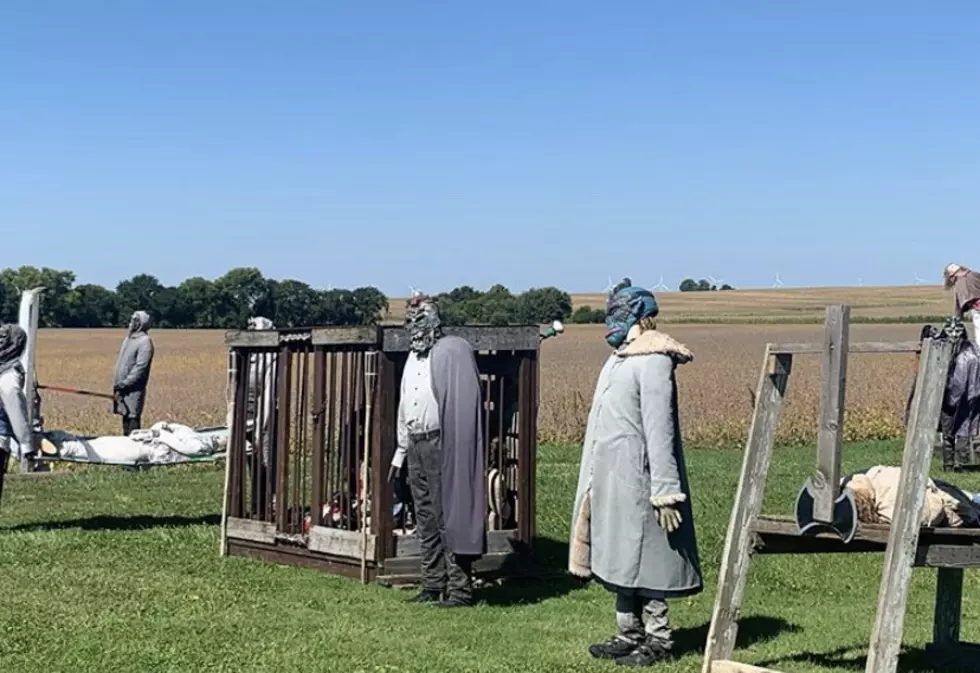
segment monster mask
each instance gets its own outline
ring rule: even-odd
[[[420,356],[425,356],[431,349],[438,338],[442,336],[442,330],[438,307],[433,299],[425,295],[415,294],[409,301],[407,305],[405,323],[410,339],[410,349]]]
[[[643,318],[658,315],[658,308],[654,295],[649,291],[643,288],[634,286],[629,278],[625,278],[610,291],[607,299],[606,314],[606,342],[614,348],[620,347],[627,337],[629,330]]]

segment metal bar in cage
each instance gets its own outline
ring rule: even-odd
[[[313,436],[311,482],[311,527],[323,525],[322,511],[324,500],[325,457],[326,393],[326,354],[323,347],[317,347],[314,354],[313,411]]]

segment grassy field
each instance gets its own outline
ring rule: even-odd
[[[600,588],[560,579],[483,588],[477,598],[483,603],[472,610],[447,613],[431,607],[404,604],[407,592],[250,560],[218,557],[221,473],[213,467],[132,473],[94,468],[75,475],[11,476],[0,512],[0,670],[21,673],[99,673],[103,671],[438,672],[542,671],[550,673],[615,669],[588,656],[586,645],[609,636],[614,628],[611,596]],[[873,618],[883,556],[761,557],[752,566],[737,655],[740,660],[788,671],[861,670]],[[703,595],[670,603],[680,659],[657,670],[698,671],[712,605],[721,550],[740,462],[738,451],[702,450],[689,453],[698,539],[706,586]],[[539,467],[539,552],[546,565],[563,569],[578,455],[576,446],[542,446]],[[907,647],[899,670],[928,670],[921,649],[930,638],[935,571],[916,570],[905,631]],[[810,450],[777,449],[765,511],[786,514],[813,458]],[[845,446],[845,470],[899,461],[900,446],[887,442]],[[980,594],[980,577],[967,573],[963,632],[968,636],[980,628],[980,614],[969,607]],[[965,486],[980,487],[980,477],[958,479]]]
[[[738,445],[747,429],[754,393],[766,341],[820,340],[820,325],[663,325],[663,329],[690,346],[696,360],[678,370],[684,436],[693,444],[710,447]],[[194,425],[224,423],[226,354],[220,332],[154,331],[156,350],[144,423],[171,419]],[[609,350],[603,339],[603,326],[570,326],[564,335],[543,342],[541,400],[538,423],[543,441],[577,442],[583,432],[597,374]],[[850,439],[892,438],[902,431],[901,415],[915,368],[912,356],[868,355],[852,357],[848,378],[846,438]],[[38,375],[40,383],[104,391],[110,388],[113,364],[122,334],[116,330],[42,331],[39,341]],[[819,369],[816,357],[800,357],[794,369],[780,431],[780,441],[809,441],[815,433]],[[119,423],[103,400],[45,392],[43,411],[47,427],[99,434],[118,432]],[[918,338],[918,325],[854,325],[852,340],[902,340]]]

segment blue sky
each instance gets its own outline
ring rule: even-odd
[[[0,220],[4,266],[31,264],[74,269],[80,281],[107,284],[146,271],[171,284],[191,275],[216,276],[232,266],[257,265],[269,276],[298,278],[317,286],[375,285],[392,294],[501,282],[515,290],[552,283],[573,291],[600,291],[611,274],[649,285],[709,274],[738,286],[769,286],[778,271],[787,285],[906,284],[917,274],[936,281],[948,260],[980,265],[974,240],[980,212],[980,2],[785,0],[450,1],[60,0],[0,3]]]

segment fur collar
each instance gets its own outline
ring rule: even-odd
[[[683,364],[692,361],[694,357],[693,353],[683,344],[664,333],[656,330],[649,330],[641,332],[630,334],[626,343],[614,352],[618,357],[626,357],[656,354],[668,355],[678,364]]]

